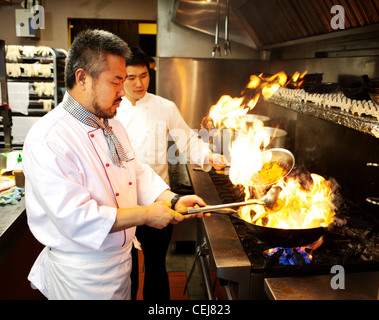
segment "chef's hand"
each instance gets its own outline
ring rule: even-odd
[[[186,195],[188,196],[184,196],[180,197],[175,206],[174,210],[180,213],[186,213],[188,209],[195,207],[203,206],[207,205],[206,204],[203,199],[199,197],[196,195]],[[201,218],[205,216],[210,216],[210,214],[205,214],[201,212],[200,213],[188,214],[184,215],[184,219]]]
[[[145,207],[148,208],[144,224],[154,228],[161,229],[165,227],[169,224],[177,224],[184,219],[183,215],[182,215],[175,211],[171,209],[171,204],[166,202],[161,201],[157,201],[152,204]]]
[[[209,156],[209,162],[215,169],[216,170],[220,170],[226,166],[227,164],[227,160],[223,155],[216,153],[210,153]]]

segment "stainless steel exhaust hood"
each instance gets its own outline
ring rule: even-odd
[[[277,47],[302,43],[306,41],[314,41],[379,31],[379,0],[240,0],[176,0],[174,11],[174,22],[187,27],[212,35],[216,35],[216,22],[219,21],[219,36],[221,40],[225,37],[225,16],[229,5],[229,38],[233,41],[257,49],[271,49]],[[344,29],[336,27],[332,24],[333,17]],[[343,14],[344,21],[339,20],[334,16]],[[338,5],[343,10],[333,11],[332,8]],[[219,7],[219,15],[216,13]]]
[[[226,0],[215,0],[211,1],[201,0],[177,0],[175,4],[173,21],[178,24],[207,34],[212,35],[216,35],[216,24],[219,23],[218,28],[219,35],[222,40],[226,37],[225,30],[226,4]],[[257,48],[254,38],[249,32],[248,26],[243,23],[236,13],[232,4],[234,1],[243,2],[243,1],[238,0],[231,1],[229,16],[229,38],[236,42],[252,48]]]

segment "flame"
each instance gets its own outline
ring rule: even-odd
[[[280,254],[278,258],[279,264],[288,265],[295,265],[299,264],[296,254],[297,252],[298,258],[303,260],[305,264],[310,264],[313,259],[313,252],[320,247],[323,243],[323,235],[320,238],[311,244],[305,246],[293,248],[289,248],[277,247],[266,250],[263,253],[264,256],[269,257]]]
[[[214,125],[220,129],[226,128],[233,132],[235,138],[231,143],[230,148],[230,152],[232,156],[231,161],[230,175],[231,181],[235,184],[252,185],[251,176],[262,168],[261,148],[267,146],[270,142],[270,138],[263,131],[263,122],[257,119],[251,125],[247,125],[246,121],[244,117],[248,111],[252,110],[258,102],[262,96],[269,99],[281,86],[285,85],[287,81],[287,77],[284,71],[269,77],[264,77],[262,73],[258,76],[252,75],[248,84],[243,92],[244,97],[234,98],[228,95],[223,95],[216,104],[212,106],[209,113],[209,117],[213,119]]]
[[[299,72],[295,72],[292,76],[290,80],[288,81],[286,85],[288,85],[293,88],[299,89],[303,83],[304,82],[304,78],[307,73],[307,71],[306,71],[301,74]]]
[[[269,98],[281,87],[279,86],[283,86],[286,84],[287,78],[286,74],[282,72],[280,72],[266,79],[267,83],[267,84],[262,87],[262,94],[265,98]]]
[[[231,129],[236,129],[240,128],[237,121],[233,120],[245,115],[249,110],[241,107],[244,98],[233,98],[228,95],[223,95],[219,100],[216,105],[212,106],[209,113],[209,117],[213,119],[214,125],[220,127],[225,127]]]
[[[229,177],[232,183],[244,186],[246,200],[250,198],[250,187],[254,186],[252,175],[262,169],[263,162],[261,150],[272,141],[263,130],[263,122],[257,119],[251,124],[247,124],[244,116],[252,109],[262,97],[269,98],[282,86],[292,83],[299,85],[307,72],[302,73],[296,72],[288,81],[285,73],[281,72],[269,77],[252,75],[249,82],[243,92],[243,97],[233,98],[227,95],[223,95],[216,104],[211,107],[209,114],[216,127],[225,128],[233,132],[234,139],[230,143],[231,164],[229,172]],[[258,205],[241,207],[239,213],[243,219],[254,224],[271,227],[289,229],[300,229],[327,226],[333,221],[334,209],[331,199],[331,183],[318,175],[312,174],[313,183],[310,189],[304,189],[296,179],[288,179],[279,181],[278,185],[283,188],[273,209]]]
[[[313,183],[309,191],[303,188],[298,180],[290,177],[286,183],[282,179],[278,184],[283,188],[274,207],[270,209],[263,206],[256,205],[241,207],[240,214],[243,219],[254,224],[263,226],[286,229],[303,229],[320,227],[326,227],[333,222],[333,217],[335,213],[335,208],[332,202],[332,193],[331,182],[316,174],[311,174]]]
[[[300,73],[298,72],[294,72],[296,73],[292,76],[292,80],[293,82],[297,82],[300,76]]]
[[[305,264],[310,264],[312,260],[313,256],[305,250],[307,248],[303,247],[289,248],[275,247],[277,248],[272,248],[265,251],[264,250],[264,255],[268,257],[270,257],[276,254],[276,253],[280,253],[280,255],[278,259],[279,264],[286,265],[295,265],[299,264],[298,258],[303,260]]]
[[[237,137],[237,138],[232,144],[230,150],[231,155],[232,155],[229,173],[229,177],[232,183],[250,186],[254,183],[251,180],[252,176],[262,168],[263,162],[260,147],[263,138],[257,138],[257,136],[262,135],[259,131],[259,128],[263,127],[263,122],[259,121],[254,121],[253,126],[249,129],[248,134],[243,134]],[[240,156],[233,156],[238,155]]]
[[[280,72],[270,77],[264,77],[262,73],[258,76],[252,75],[248,84],[243,92],[244,97],[234,98],[228,95],[221,96],[218,102],[210,108],[209,116],[213,119],[215,126],[224,127],[231,129],[246,129],[246,122],[241,121],[241,119],[248,111],[252,110],[259,101],[262,96],[265,98],[270,98],[280,87],[285,85],[287,81],[287,77],[284,72]]]

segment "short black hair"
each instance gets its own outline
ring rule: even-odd
[[[111,54],[123,57],[125,59],[130,58],[131,52],[126,42],[114,34],[104,30],[94,29],[96,30],[87,30],[80,33],[73,42],[68,52],[65,68],[65,82],[67,89],[72,89],[76,83],[75,74],[76,70],[81,68],[90,74],[95,79],[97,79],[98,75],[108,67],[106,63],[106,55]]]
[[[131,56],[130,57],[125,59],[126,63],[126,66],[146,66],[148,70],[149,68],[150,62],[149,58],[141,48],[133,46],[130,47],[131,52]]]

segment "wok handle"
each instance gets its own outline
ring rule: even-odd
[[[265,205],[265,202],[261,200],[251,200],[247,201],[227,204],[216,205],[206,206],[198,208],[190,209],[186,210],[188,211],[181,214],[185,215],[188,214],[192,214],[202,212],[207,212],[214,211],[220,209],[238,207],[248,205],[252,205],[256,204],[261,205]]]

